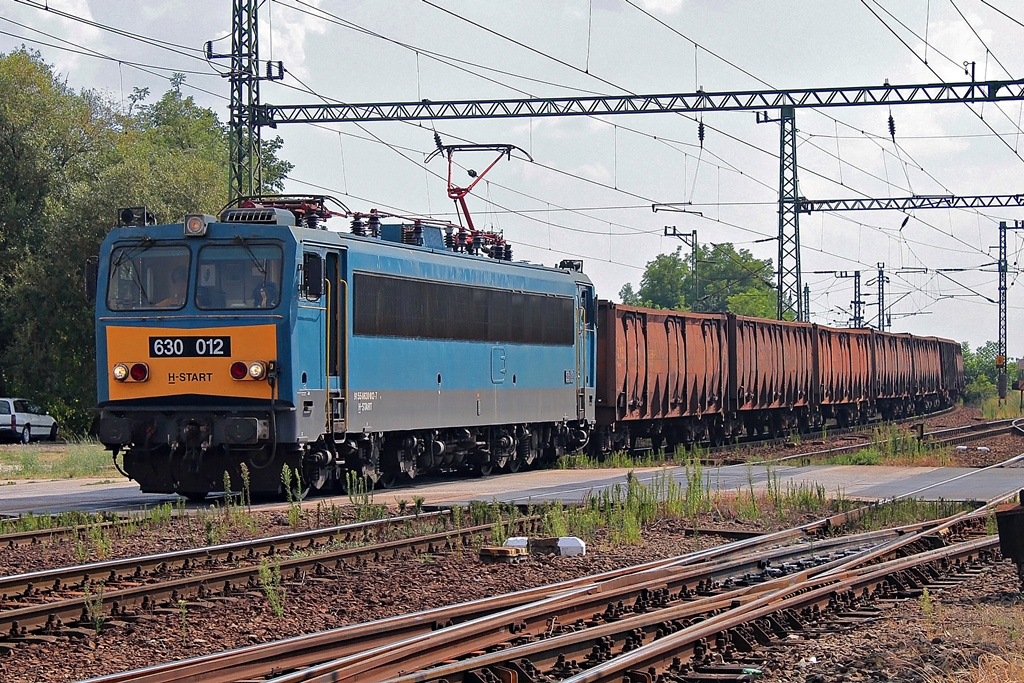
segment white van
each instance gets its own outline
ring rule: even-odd
[[[27,445],[31,440],[45,438],[51,441],[55,441],[57,437],[58,427],[56,420],[45,411],[27,400],[18,398],[0,398],[0,437],[20,440]]]

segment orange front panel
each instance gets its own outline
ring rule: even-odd
[[[276,325],[256,325],[198,329],[182,328],[157,328],[108,326],[106,332],[110,400],[121,400],[191,394],[269,399],[270,388],[266,380],[233,380],[230,374],[230,367],[233,361],[277,361]],[[169,339],[180,337],[230,337],[230,356],[172,357],[150,357],[150,337]],[[116,363],[132,364],[141,362],[149,365],[149,380],[144,382],[117,382],[110,373]]]

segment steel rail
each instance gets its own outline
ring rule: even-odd
[[[385,674],[379,667],[400,661],[402,667],[434,661],[442,643],[448,649],[453,641],[459,642],[462,651],[499,647],[516,633],[543,631],[555,607],[558,620],[573,622],[587,620],[610,604],[635,601],[638,596],[656,595],[675,590],[680,594],[694,595],[686,585],[698,580],[705,590],[711,588],[714,576],[737,575],[756,561],[784,560],[787,555],[823,552],[832,546],[834,555],[842,544],[863,546],[864,542],[927,528],[929,524],[921,523],[899,529],[858,535],[808,546],[782,548],[770,554],[758,552],[741,561],[737,559],[695,567],[692,561],[681,559],[662,567],[654,567],[634,575],[618,577],[601,584],[570,591],[553,591],[544,597],[559,596],[558,602],[549,601],[543,605],[527,604],[438,631],[381,643],[375,648],[336,649],[332,652],[348,666],[362,670],[362,675],[378,678]],[[320,660],[304,658],[300,661],[291,653],[273,660],[270,653],[249,649],[264,661],[261,666],[240,668],[232,675],[219,668],[210,668],[197,660],[189,670],[203,672],[204,680],[219,681],[242,680],[265,674],[272,666],[278,670],[310,666],[326,660],[327,651],[316,653]],[[188,680],[183,673],[173,677],[149,678],[138,677],[97,679],[106,682],[132,680],[150,683]],[[283,680],[301,680],[322,668],[314,666]],[[337,676],[338,661],[321,666],[335,673],[324,675]]]
[[[86,585],[90,580],[111,581],[142,581],[154,574],[161,574],[175,569],[186,571],[209,566],[221,562],[229,563],[284,551],[311,550],[338,543],[348,543],[389,530],[417,524],[422,521],[431,522],[446,518],[448,511],[436,511],[379,520],[375,520],[196,548],[85,564],[0,577],[0,601],[7,602],[39,597],[43,590],[56,591],[75,585]]]
[[[556,595],[569,593],[583,586],[615,586],[617,581],[631,582],[637,573],[656,571],[674,567],[683,568],[699,563],[708,569],[723,557],[740,552],[757,552],[788,542],[801,541],[857,518],[866,511],[867,507],[804,524],[798,527],[729,543],[717,547],[519,592],[504,596],[493,602],[488,599],[459,604],[364,624],[341,627],[333,630],[201,657],[182,662],[160,664],[146,669],[92,679],[96,682],[117,683],[125,681],[142,681],[146,683],[193,680],[191,676],[201,673],[204,681],[217,682],[239,680],[265,674],[274,669],[308,666],[355,652],[364,652],[375,647],[383,647],[400,640],[431,632],[441,625],[466,621]],[[895,533],[906,533],[926,527],[927,522],[899,528]],[[889,532],[871,532],[856,536],[861,539],[874,538],[873,534]],[[816,542],[817,549],[829,547],[830,541]]]
[[[561,664],[564,669],[573,661],[589,666],[611,657],[613,649],[625,651],[648,639],[659,639],[676,630],[682,629],[688,620],[699,619],[707,626],[719,614],[729,613],[734,616],[741,609],[750,607],[754,601],[765,604],[764,591],[804,591],[804,585],[792,583],[792,578],[783,578],[755,587],[744,587],[687,602],[655,612],[640,613],[615,621],[593,625],[588,628],[518,645],[511,638],[508,648],[387,679],[391,683],[422,683],[440,680],[456,683],[467,680],[467,674],[495,667],[518,669],[529,667],[530,671],[540,670],[550,672]],[[880,572],[878,565],[861,571]],[[809,578],[810,587],[824,582]],[[991,543],[990,539],[982,539],[986,548]],[[486,680],[485,675],[477,675],[475,680]],[[279,677],[275,683],[283,683],[283,677]]]
[[[582,629],[586,621],[600,620],[600,604],[610,605],[604,614],[612,623],[632,609],[613,611],[611,605],[624,597],[610,592],[592,596],[572,595],[554,604],[537,603],[474,622],[451,627],[435,633],[401,642],[373,651],[360,653],[271,679],[275,683],[319,683],[364,680],[381,680],[436,665],[472,652],[506,645],[528,633],[543,633],[543,626],[553,618],[562,623],[574,623]],[[791,587],[828,567],[838,568],[862,558],[874,557],[878,550],[858,552],[852,560],[837,559],[817,569],[804,569],[789,576],[730,592],[726,604],[783,585]],[[662,602],[693,596],[684,590],[674,591],[681,583],[658,576],[654,582],[634,583],[632,594],[642,596],[649,591],[651,596],[649,604],[643,604],[638,611],[647,611],[658,606],[659,597]],[[672,609],[657,609],[648,617],[653,625],[675,618],[668,615]],[[906,546],[886,543],[890,554],[898,552]],[[421,680],[435,680],[436,671],[431,667]],[[914,542],[920,542],[923,530],[911,535]],[[588,638],[592,646],[596,636]],[[690,607],[684,606],[679,608],[686,612]],[[465,666],[476,668],[467,662]]]
[[[838,576],[823,578],[793,586],[787,586],[739,607],[712,617],[693,626],[687,627],[588,670],[564,679],[561,683],[618,683],[623,680],[654,682],[650,671],[664,670],[675,661],[693,654],[695,643],[714,639],[718,635],[757,620],[788,611],[826,609],[838,596],[877,591],[888,582],[893,574],[934,562],[964,561],[994,550],[998,544],[998,537],[987,537],[964,542]]]
[[[1012,420],[999,420],[991,422],[943,429],[925,433],[923,443],[929,446],[947,445],[971,440],[987,436],[1008,433],[1015,430],[1024,434],[1024,425],[1012,424]],[[860,442],[858,443],[831,447],[824,449],[745,463],[753,465],[764,464],[772,464],[794,460],[821,457],[826,457],[860,450],[871,447],[872,442]]]
[[[96,591],[91,597],[87,595],[0,611],[0,633],[12,639],[29,636],[28,629],[42,627],[44,632],[58,630],[69,622],[90,623],[89,612],[100,609],[113,618],[130,615],[132,608],[146,611],[155,607],[158,600],[176,601],[189,597],[203,599],[216,594],[230,594],[234,591],[258,587],[260,566],[252,565],[223,570],[146,585],[139,585],[113,590]],[[474,537],[489,537],[493,527],[487,524],[365,546],[335,550],[313,555],[280,559],[278,563],[283,578],[300,577],[309,572],[316,576],[328,573],[331,565],[338,568],[399,556],[404,553],[434,552],[455,542],[466,548]],[[525,531],[538,521],[538,517],[521,517],[516,522],[518,529]]]

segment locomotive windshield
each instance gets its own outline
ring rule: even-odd
[[[187,276],[190,264],[190,250],[184,246],[150,246],[151,241],[137,245],[118,247],[112,251],[107,294],[108,309],[115,311],[126,311],[164,309],[180,309],[185,305],[187,289]]]
[[[198,308],[206,310],[227,309],[252,309],[275,308],[280,301],[282,262],[282,250],[278,245],[252,244],[242,241],[241,244],[204,246],[199,252],[197,273],[196,304]]]

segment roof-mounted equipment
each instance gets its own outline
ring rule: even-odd
[[[201,237],[206,235],[209,224],[217,220],[212,216],[201,214],[193,214],[184,216],[183,225],[184,236],[189,237]]]
[[[303,227],[313,229],[326,229],[326,220],[333,216],[346,216],[351,212],[342,202],[333,197],[324,195],[259,195],[239,198],[220,212],[222,222],[269,224]],[[325,206],[328,200],[343,208],[341,212],[330,210]]]
[[[474,254],[483,253],[492,258],[509,261],[512,257],[512,249],[500,233],[479,231],[475,228],[465,198],[501,158],[511,159],[512,150],[518,150],[532,163],[532,156],[524,150],[512,144],[473,144],[443,145],[439,135],[435,132],[434,137],[437,149],[427,157],[426,162],[437,156],[445,156],[448,161],[447,190],[449,198],[454,200],[466,222],[466,226],[459,226],[457,235],[454,226],[446,229],[445,243],[449,250]],[[479,152],[481,151],[497,152],[497,156],[491,162],[481,173],[469,168],[468,173],[473,180],[467,187],[459,187],[452,182],[453,159],[455,152]]]
[[[157,222],[155,216],[144,206],[142,207],[130,207],[118,208],[117,213],[118,218],[117,227],[123,227],[134,226],[143,227],[150,225],[156,225]]]

